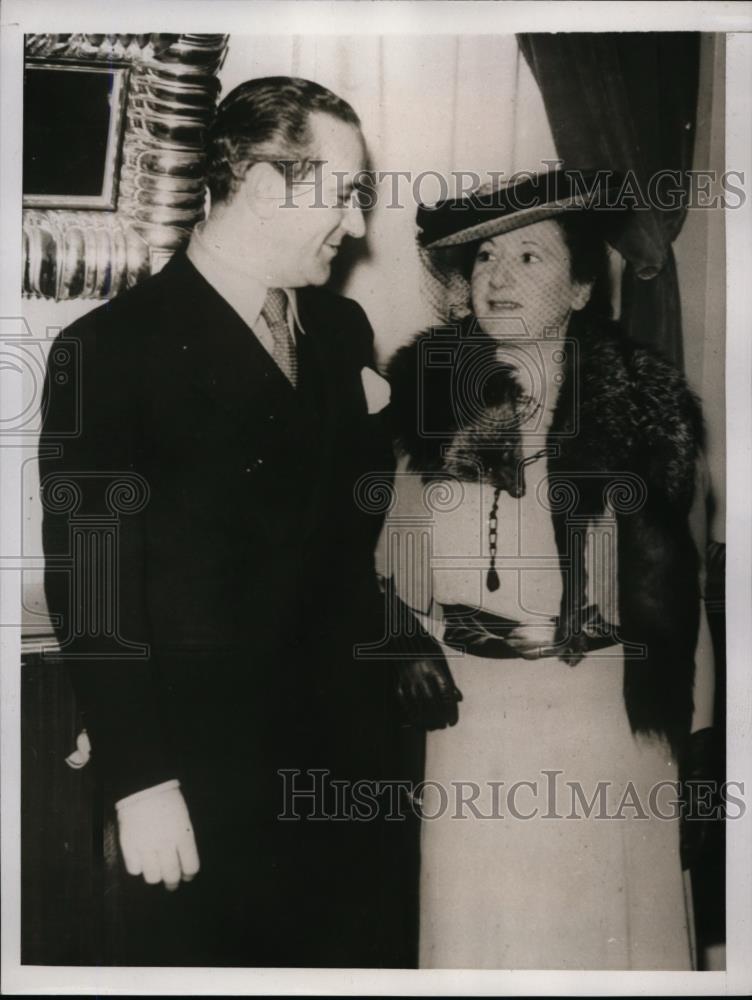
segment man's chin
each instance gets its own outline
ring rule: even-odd
[[[284,285],[281,286],[289,289],[310,287],[319,287],[325,285],[330,278],[331,272],[331,268],[321,269],[317,268],[316,270],[289,278]]]
[[[313,272],[311,274],[307,283],[310,286],[314,286],[319,287],[324,285],[329,281],[331,274],[331,265],[326,265],[318,268]]]

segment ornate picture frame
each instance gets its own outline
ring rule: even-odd
[[[93,64],[30,59],[25,67],[24,138],[24,184],[23,207],[30,208],[116,210],[117,205],[120,158],[125,117],[129,68],[127,64]]]
[[[203,218],[206,192],[204,147],[206,132],[214,117],[220,85],[217,74],[227,51],[228,35],[187,34],[175,35],[26,35],[24,52],[30,65],[123,67],[129,78],[122,90],[124,121],[120,161],[111,179],[115,198],[97,207],[45,207],[28,204],[23,213],[23,294],[27,297],[54,299],[109,299],[158,270],[174,252],[186,242],[194,225]]]

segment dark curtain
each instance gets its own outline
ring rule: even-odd
[[[687,173],[692,167],[699,71],[700,35],[695,33],[519,34],[518,43],[540,87],[557,150],[567,169],[610,169],[635,180],[634,186],[651,204],[633,212],[615,245],[627,262],[622,283],[622,322],[634,340],[653,347],[680,367],[683,359],[680,299],[672,244],[684,223],[689,180]],[[702,949],[725,940],[724,847],[724,822],[710,823],[705,848],[692,874],[698,946]],[[714,776],[719,784],[725,779],[725,642],[724,547],[711,542],[707,554],[706,604],[716,660],[716,725],[719,760],[715,762]],[[657,189],[665,207],[653,205],[651,178],[670,170],[673,178],[662,182]],[[670,206],[671,191],[679,204]]]
[[[696,33],[565,33],[518,35],[518,43],[540,87],[559,157],[568,169],[610,169],[622,173],[635,196],[626,200],[637,207],[615,245],[627,262],[622,285],[622,321],[633,340],[654,347],[680,367],[682,363],[681,311],[672,244],[684,223],[688,176],[692,163],[699,68],[700,36]],[[656,195],[663,207],[655,206]]]

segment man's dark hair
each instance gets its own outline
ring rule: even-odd
[[[228,201],[241,184],[248,169],[256,162],[270,162],[285,172],[288,179],[296,179],[306,175],[317,153],[312,147],[310,114],[325,113],[359,129],[360,120],[350,105],[325,87],[308,80],[283,76],[248,80],[230,92],[221,103],[207,137],[207,180],[213,203]]]

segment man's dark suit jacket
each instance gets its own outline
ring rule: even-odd
[[[323,832],[312,848],[298,825],[276,821],[283,799],[278,769],[322,768],[348,780],[386,776],[393,730],[387,664],[353,660],[352,643],[380,638],[382,609],[372,559],[380,518],[360,508],[355,485],[363,474],[391,468],[391,446],[378,418],[368,415],[361,369],[372,362],[372,331],[359,305],[322,289],[300,289],[300,382],[294,390],[241,318],[180,252],[160,273],[72,324],[55,343],[75,349],[79,375],[60,384],[50,361],[40,459],[48,601],[82,708],[111,801],[174,777],[180,779],[196,830],[204,883],[210,883],[214,864],[226,891],[219,855],[250,844],[249,880],[291,950],[276,957],[263,947],[247,964],[294,964],[294,931],[281,915],[280,895],[292,893],[303,914],[306,876],[289,858],[316,855],[320,895],[352,878],[352,868],[337,876],[337,860],[350,850],[346,835]],[[71,553],[72,527],[96,530],[117,507],[114,593],[99,546],[102,600],[109,598],[117,616],[86,622],[93,598],[86,584],[89,543]],[[66,480],[81,496],[74,512],[60,502]],[[147,655],[123,657],[124,643],[145,645]],[[80,434],[64,436],[79,414]],[[131,484],[118,493],[117,480]]]

